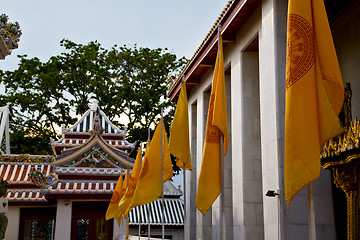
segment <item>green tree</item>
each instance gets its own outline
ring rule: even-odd
[[[88,105],[91,99],[97,99],[106,115],[116,124],[120,127],[127,127],[130,141],[146,141],[148,128],[155,125],[159,118],[161,110],[164,110],[164,117],[167,129],[173,116],[173,104],[166,98],[167,78],[178,74],[187,61],[184,57],[178,58],[166,49],[152,49],[135,46],[114,46],[109,50],[105,49],[96,41],[83,45],[64,39],[59,43],[66,50],[59,55],[51,57],[47,62],[42,62],[37,58],[28,59],[26,55],[17,56],[21,59],[17,70],[11,71],[0,71],[5,87],[5,94],[0,96],[0,103],[10,103],[11,145],[11,153],[51,154],[49,138],[59,138],[57,130],[61,124],[68,126],[75,123],[76,119],[88,109]],[[125,118],[124,122],[120,123],[120,120]]]

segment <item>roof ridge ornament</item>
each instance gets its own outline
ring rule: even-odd
[[[93,134],[97,134],[100,135],[103,131],[103,129],[101,125],[100,118],[100,110],[99,106],[97,106],[94,117],[93,130]]]
[[[97,111],[97,108],[100,106],[98,105],[99,101],[95,99],[94,99],[91,104],[90,107],[91,110],[93,111]]]
[[[57,178],[55,174],[45,174],[42,169],[35,166],[36,167],[31,167],[29,174],[30,178],[32,182],[33,183],[41,188],[46,188],[50,185],[52,185],[57,182]]]

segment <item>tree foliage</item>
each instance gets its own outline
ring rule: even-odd
[[[98,100],[101,108],[111,121],[120,127],[128,127],[128,141],[146,141],[148,133],[148,128],[158,121],[161,111],[164,110],[164,119],[168,128],[173,114],[173,105],[166,97],[167,81],[168,76],[176,75],[186,62],[185,57],[178,59],[175,54],[169,53],[167,49],[152,49],[134,46],[113,46],[110,50],[105,49],[96,41],[83,45],[64,39],[59,43],[66,50],[59,55],[51,57],[47,62],[41,62],[37,57],[28,59],[26,55],[19,56],[20,62],[17,69],[13,71],[1,71],[5,92],[0,99],[0,103],[10,103],[11,135],[11,153],[51,154],[49,142],[50,137],[57,139],[59,135],[59,126],[63,125],[68,126],[74,124],[78,117],[85,112],[91,99]]]

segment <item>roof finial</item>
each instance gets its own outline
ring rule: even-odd
[[[98,103],[99,103],[95,98],[92,102],[91,106],[91,110],[96,111],[98,107]]]

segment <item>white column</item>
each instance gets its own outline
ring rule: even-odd
[[[232,135],[231,133],[232,151],[232,168],[234,171],[232,175],[233,193],[233,235],[236,239],[245,240],[244,218],[243,207],[244,203],[243,188],[243,171],[242,156],[243,148],[241,147],[243,141],[241,136],[243,135],[242,120],[242,97],[243,87],[241,83],[241,66],[240,49],[235,48],[231,57],[231,114],[232,118],[231,125]]]
[[[14,207],[9,207],[7,213],[8,219],[8,223],[5,235],[5,240],[8,240],[19,239],[20,220],[20,207]]]
[[[71,239],[71,232],[72,212],[72,202],[69,200],[58,199],[57,204],[56,220],[55,233],[55,239],[58,240],[66,240]]]
[[[259,35],[260,87],[260,96],[261,134],[263,193],[264,215],[264,227],[265,239],[278,239],[279,234],[279,213],[286,209],[280,208],[279,197],[266,197],[265,194],[268,190],[274,190],[281,189],[279,184],[283,183],[281,162],[283,161],[283,140],[284,120],[285,66],[286,35],[278,35],[277,29],[286,28],[286,1],[280,1],[277,3],[273,0],[263,1],[262,8],[262,26]],[[282,13],[276,11],[275,7],[280,4],[285,4]],[[296,239],[307,239],[307,230],[305,230],[306,234]],[[282,14],[281,21],[277,21],[278,14]],[[286,34],[286,32],[281,33]]]
[[[192,171],[187,171],[186,174],[186,200],[185,198],[187,208],[186,211],[186,221],[184,224],[185,228],[184,237],[185,240],[189,240],[196,239],[196,214],[197,210],[195,205],[197,180],[196,176],[197,170],[197,99],[189,101],[189,117],[190,131],[189,135],[190,139],[191,157],[192,163]]]

